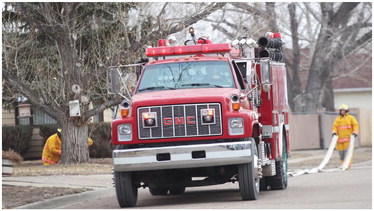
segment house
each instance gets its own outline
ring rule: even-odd
[[[338,109],[341,104],[347,104],[350,108],[350,113],[355,116],[359,123],[360,129],[359,135],[356,146],[372,146],[372,62],[372,54],[367,54],[357,53],[351,55],[343,61],[332,71],[333,81],[334,105],[337,112],[322,112],[314,114],[300,114],[291,116],[290,128],[308,128],[308,130],[291,130],[291,139],[294,149],[326,148],[330,142],[331,138],[331,127],[334,120],[338,114]],[[299,72],[302,89],[305,90],[309,73],[310,59],[306,56],[310,54],[308,47],[301,50],[301,67]],[[292,53],[290,49],[285,49],[284,52],[286,56]],[[319,134],[312,136],[306,136],[305,134]],[[308,121],[308,127],[304,124]]]
[[[2,108],[2,125],[5,126],[24,125],[28,125],[33,126],[32,136],[29,145],[30,147],[25,155],[23,155],[25,159],[40,159],[45,139],[40,134],[39,125],[55,124],[57,123],[54,119],[39,109],[37,108],[31,108],[31,112],[32,116],[31,117],[21,118],[19,116],[17,107],[14,109],[6,109]],[[91,122],[112,122],[112,113],[111,109],[106,109],[104,112],[91,118]]]

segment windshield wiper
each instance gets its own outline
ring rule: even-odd
[[[154,90],[158,89],[163,90],[161,89],[175,90],[176,88],[171,87],[159,86],[155,86],[153,87],[149,87],[141,89],[138,90],[138,92],[149,90]]]
[[[222,88],[224,87],[222,86],[208,83],[192,83],[190,84],[183,84],[180,86],[212,86]]]

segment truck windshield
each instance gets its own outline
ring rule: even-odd
[[[155,91],[176,89],[199,88],[224,88],[235,87],[235,85],[231,69],[229,63],[226,61],[194,61],[192,62],[184,62],[160,64],[150,65],[145,68],[137,92]]]

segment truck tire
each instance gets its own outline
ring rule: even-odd
[[[243,200],[255,200],[258,198],[260,185],[259,183],[260,181],[257,175],[257,161],[258,155],[256,146],[252,147],[252,154],[251,156],[252,158],[250,163],[243,164],[239,164],[238,167],[238,175],[239,187],[242,199]],[[252,143],[256,144],[256,143],[252,138]]]
[[[169,189],[171,195],[179,195],[184,193],[185,191],[185,187],[174,187]]]
[[[276,175],[268,178],[268,183],[272,190],[283,190],[287,188],[288,184],[288,174],[287,176],[288,168],[288,155],[287,151],[286,140],[285,135],[283,135],[283,148],[282,157],[280,160],[276,161]]]
[[[151,194],[155,196],[162,195],[167,195],[168,189],[166,188],[157,187],[155,188],[149,187],[149,190]]]
[[[121,208],[126,207],[135,207],[137,202],[138,191],[138,187],[134,183],[131,172],[114,172],[114,176],[116,193],[118,202]]]

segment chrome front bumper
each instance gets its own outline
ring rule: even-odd
[[[189,168],[228,165],[246,163],[251,162],[251,153],[252,141],[241,141],[239,142],[219,143],[175,146],[165,147],[132,149],[114,150],[113,155],[114,171],[126,172],[133,171],[155,170],[168,169]]]

